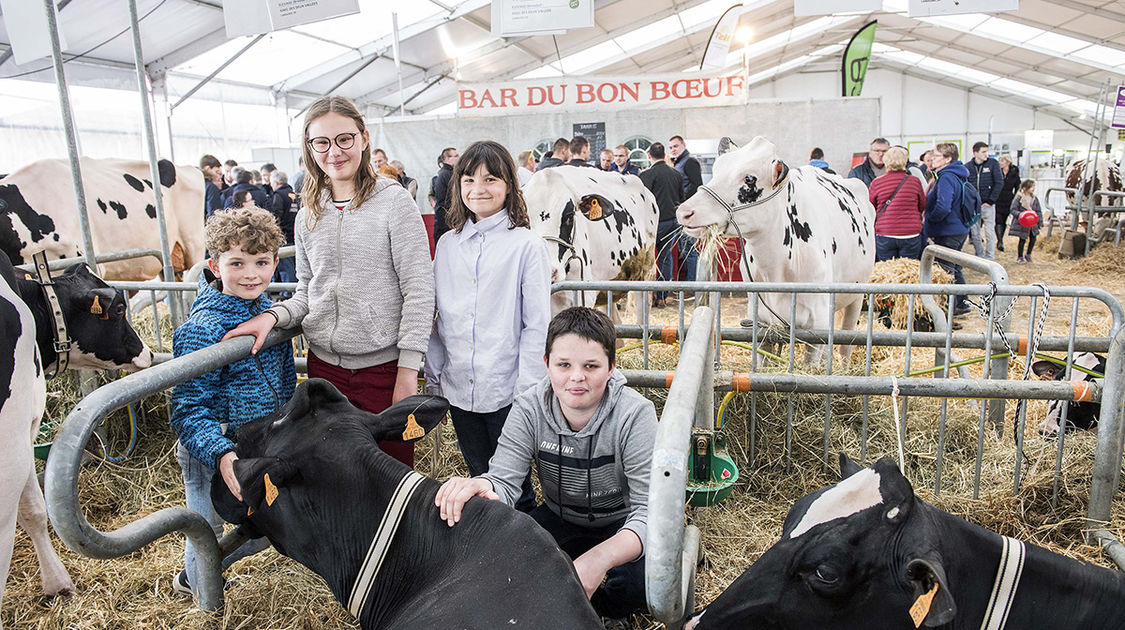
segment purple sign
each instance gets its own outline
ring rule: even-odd
[[[1117,93],[1116,102],[1111,124],[1112,128],[1125,129],[1125,86],[1118,86]]]

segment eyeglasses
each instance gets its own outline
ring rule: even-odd
[[[350,149],[354,144],[358,132],[346,132],[337,135],[334,139],[322,136],[312,138],[306,141],[314,152],[319,153],[326,153],[330,149],[333,142],[342,150]]]

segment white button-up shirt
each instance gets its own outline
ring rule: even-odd
[[[441,392],[452,405],[464,410],[483,413],[497,410],[511,403],[515,396],[537,383],[547,373],[543,359],[550,312],[550,275],[545,241],[527,228],[510,229],[507,213],[502,212],[478,222],[467,222],[460,232],[448,231],[439,241],[435,252],[434,268],[437,315],[425,362],[427,390]]]

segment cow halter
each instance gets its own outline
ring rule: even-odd
[[[51,374],[46,374],[46,365],[42,366],[47,379],[52,379],[67,368],[72,341],[69,336],[62,310],[51,278],[45,251],[40,251],[32,255],[36,274],[35,282],[40,286],[46,300],[53,327],[53,348],[56,354],[55,367]],[[46,357],[40,359],[45,362]]]
[[[981,623],[980,630],[1003,630],[1005,626],[1020,580],[1026,554],[1025,546],[1022,542],[1003,535],[1002,540],[1003,547],[1000,560],[991,594]]]
[[[384,513],[366,556],[363,561],[347,602],[348,611],[358,619],[365,607],[369,597],[372,586],[385,559],[390,545],[398,528],[410,499],[426,477],[411,470],[399,482]]]

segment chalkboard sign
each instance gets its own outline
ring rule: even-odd
[[[585,137],[590,142],[590,162],[596,166],[599,162],[599,158],[601,151],[607,148],[606,143],[606,130],[604,121],[594,123],[577,123],[573,124],[573,135]]]

